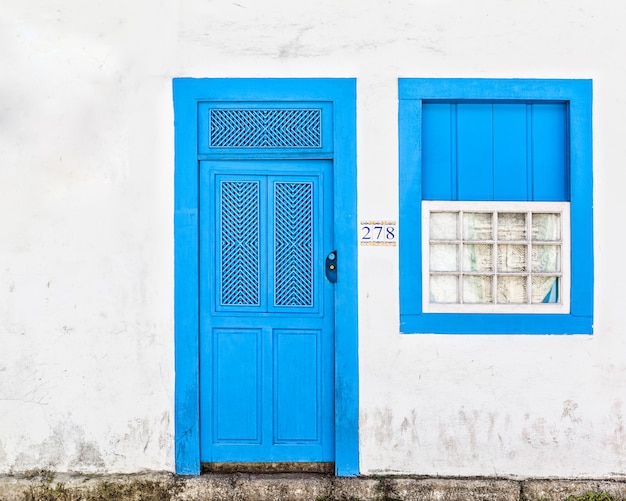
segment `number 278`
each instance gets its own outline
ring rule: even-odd
[[[395,240],[396,236],[395,231],[395,226],[385,225],[361,225],[361,240],[366,241],[386,241]]]

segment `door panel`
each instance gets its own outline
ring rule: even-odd
[[[332,179],[331,161],[209,161],[200,163],[200,390],[201,460],[207,462],[331,461],[334,457],[334,316],[333,285],[326,280],[324,266],[327,253],[333,250]]]
[[[313,266],[314,244],[313,223],[316,210],[313,197],[313,182],[304,180],[297,181],[270,177],[271,188],[273,192],[270,216],[273,245],[273,258],[270,262],[270,275],[273,279],[272,296],[272,309],[276,311],[286,308],[310,308],[314,307]]]
[[[220,176],[216,196],[218,203],[217,209],[218,213],[217,246],[219,244],[216,274],[219,278],[219,286],[218,306],[222,308],[247,306],[248,307],[261,307],[260,270],[261,261],[260,234],[260,179],[224,179]]]
[[[261,338],[260,330],[240,330],[214,329],[213,334],[213,363],[215,379],[214,386],[214,404],[213,413],[215,426],[214,433],[216,440],[220,442],[247,441],[260,443],[260,395],[259,378]],[[233,359],[240,360],[237,364],[230,363]]]
[[[314,441],[320,441],[319,426],[319,422],[321,402],[321,382],[318,368],[321,363],[319,349],[321,331],[283,330],[275,331],[274,368],[275,390],[274,408],[276,437],[276,443],[282,443],[301,440]]]

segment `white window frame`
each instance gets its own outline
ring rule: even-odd
[[[571,251],[570,226],[570,202],[546,202],[460,201],[431,201],[423,200],[422,205],[422,267],[423,313],[524,313],[541,314],[570,313],[570,290],[571,276],[570,255]],[[430,216],[431,212],[479,212],[494,213],[499,212],[522,213],[560,213],[560,227],[561,265],[559,287],[559,303],[497,303],[497,294],[496,277],[503,274],[496,272],[496,267],[485,274],[494,276],[494,303],[430,303]],[[531,259],[530,249],[532,245],[530,217],[527,217],[526,241],[529,248],[527,260]],[[494,239],[483,242],[493,245],[495,250],[499,242],[497,238],[496,228],[494,228]],[[463,275],[461,263],[459,263],[459,289],[463,289],[461,283]],[[464,240],[462,235],[454,241],[462,247]],[[519,274],[532,276],[532,270]],[[495,262],[497,252],[492,252]],[[541,241],[541,244],[549,243]]]

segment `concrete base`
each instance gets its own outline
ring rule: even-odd
[[[32,475],[16,476],[0,476],[0,501],[180,501],[407,501],[501,501],[565,501],[568,496],[605,492],[617,499],[626,497],[626,480],[563,480],[467,478],[371,477],[340,478],[329,475],[293,473],[287,474],[207,474],[195,477],[183,477],[165,473],[105,476],[85,476],[40,472]]]

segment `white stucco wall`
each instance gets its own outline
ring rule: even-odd
[[[591,336],[443,336],[398,334],[398,249],[367,247],[359,248],[360,444],[361,472],[457,475],[583,476],[626,476],[626,340],[621,301],[626,269],[620,264],[626,239],[622,230],[625,143],[622,124],[626,103],[622,89],[626,62],[618,53],[626,43],[623,11],[615,3],[586,0],[435,0],[329,0],[147,1],[4,0],[0,5],[0,205],[0,450],[0,473],[46,468],[62,471],[124,472],[174,469],[173,434],[173,120],[171,84],[172,77],[357,77],[359,218],[397,219],[397,77],[593,78],[594,84],[595,335]]]

